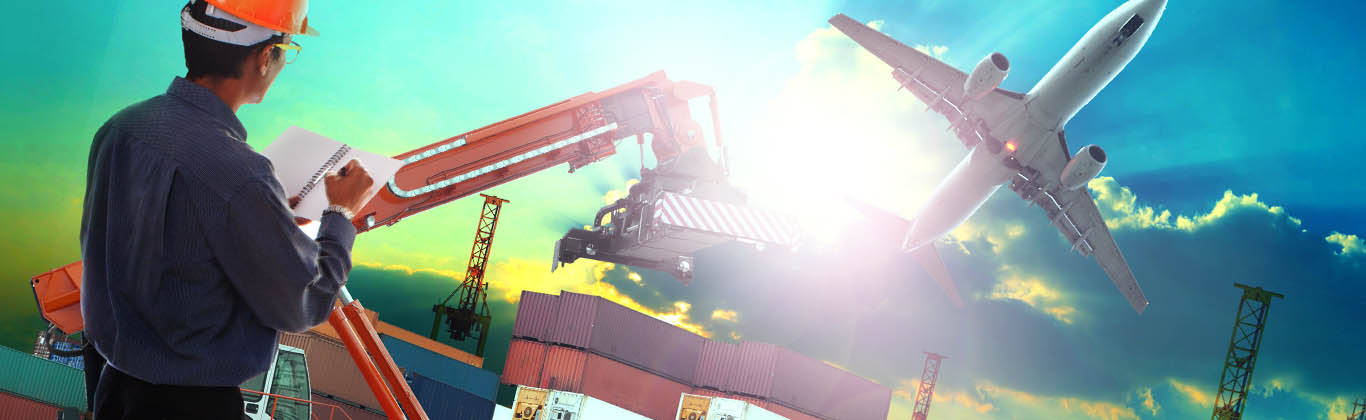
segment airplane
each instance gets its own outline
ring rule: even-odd
[[[1063,130],[1068,121],[1101,90],[1131,61],[1148,39],[1165,10],[1166,0],[1130,0],[1113,10],[1091,28],[1033,88],[1024,94],[998,88],[1010,68],[1009,60],[997,51],[981,59],[970,75],[839,13],[828,22],[894,69],[893,78],[932,109],[948,119],[951,129],[970,152],[934,190],[928,202],[911,221],[870,206],[855,205],[863,213],[895,217],[906,232],[900,248],[911,254],[959,307],[963,305],[949,272],[933,244],[974,214],[1002,185],[1043,209],[1050,221],[1081,255],[1092,256],[1139,315],[1149,303],[1108,229],[1086,185],[1104,168],[1108,157],[1102,147],[1093,144],[1082,147],[1073,156]]]

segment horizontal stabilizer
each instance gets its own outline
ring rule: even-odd
[[[956,286],[948,269],[934,245],[930,243],[911,251],[911,255],[935,281],[944,292],[958,307],[962,308],[964,305],[958,292]]]

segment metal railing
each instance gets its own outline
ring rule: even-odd
[[[327,417],[320,417],[317,410],[310,409],[310,418],[320,420],[338,420],[343,418],[349,420],[354,420],[343,410],[338,405],[301,399],[277,394],[268,393],[246,389],[239,389],[243,392],[260,395],[267,397],[272,397],[269,409],[270,417],[274,419],[278,402],[282,400],[292,401],[307,404],[311,407],[321,406],[329,408]],[[341,417],[336,416],[337,412],[341,414]]]

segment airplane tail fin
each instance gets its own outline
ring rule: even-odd
[[[960,308],[964,306],[951,275],[940,255],[933,244],[927,244],[909,252],[913,258],[919,263],[950,299]],[[846,202],[866,217],[883,227],[882,231],[891,233],[899,239],[910,227],[912,222],[895,214],[854,198],[846,196]]]
[[[954,281],[948,269],[934,245],[931,243],[920,247],[910,252],[912,256],[925,270],[956,306],[962,308],[964,304],[958,292]]]

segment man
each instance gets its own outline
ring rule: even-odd
[[[193,0],[180,11],[187,77],[174,79],[166,93],[128,107],[111,118],[96,134],[90,152],[81,236],[84,275],[81,304],[87,338],[109,363],[101,372],[93,395],[95,416],[100,419],[239,419],[243,416],[239,384],[268,369],[277,345],[278,331],[300,332],[324,322],[351,266],[349,253],[356,232],[350,220],[363,204],[373,180],[355,160],[323,181],[331,207],[322,215],[316,241],[298,229],[271,163],[245,143],[246,132],[234,113],[244,104],[259,103],[286,63],[285,53],[299,51],[291,36],[308,33],[305,0]]]

